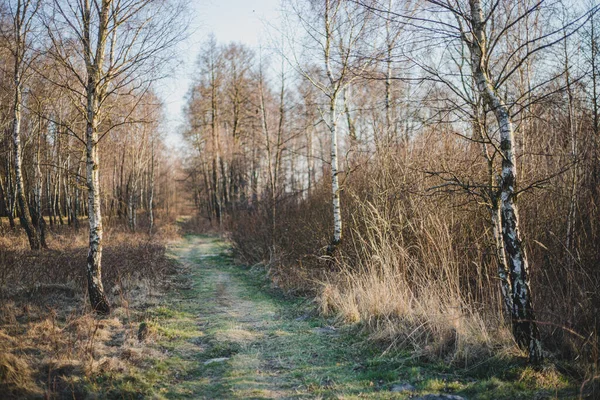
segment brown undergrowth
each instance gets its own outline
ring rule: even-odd
[[[251,209],[233,216],[230,231],[237,255],[247,264],[261,263],[267,266],[274,284],[292,293],[306,293],[313,296],[320,312],[342,323],[356,324],[368,332],[370,339],[381,343],[384,349],[410,350],[414,356],[467,368],[493,358],[524,360],[524,355],[515,344],[501,308],[497,266],[488,209],[474,198],[456,189],[441,192],[435,188],[440,183],[422,171],[435,169],[437,165],[423,165],[435,145],[426,143],[408,156],[401,153],[365,165],[346,179],[342,193],[344,238],[332,261],[327,256],[326,248],[331,239],[332,223],[330,199],[331,190],[326,182],[313,188],[309,194],[282,199],[277,205],[277,220],[274,228],[269,219],[271,204],[259,203]],[[597,380],[598,357],[597,314],[600,283],[596,259],[597,250],[588,248],[589,242],[583,242],[577,263],[565,263],[564,247],[552,232],[564,231],[551,206],[562,209],[548,191],[523,193],[520,211],[524,219],[523,230],[530,262],[534,304],[548,359],[564,367],[562,371],[588,385]],[[458,162],[451,168],[472,168],[475,175],[485,170],[476,165]]]
[[[126,380],[135,394],[135,371],[150,359],[161,356],[144,344],[153,337],[138,339],[140,322],[144,320],[144,310],[159,303],[161,291],[167,288],[169,280],[165,278],[174,272],[174,264],[166,256],[165,238],[174,233],[164,229],[151,237],[142,233],[135,234],[125,230],[111,229],[106,232],[103,262],[104,284],[113,308],[112,315],[102,318],[93,315],[86,300],[85,269],[87,231],[76,232],[65,227],[53,231],[50,236],[50,250],[39,252],[28,251],[26,237],[18,233],[10,233],[0,238],[0,398],[82,398],[95,392],[102,392],[104,397],[109,397],[119,381]],[[124,385],[122,381],[118,385],[121,396]]]

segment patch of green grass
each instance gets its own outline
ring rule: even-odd
[[[333,322],[322,318],[306,316],[311,304],[305,299],[290,297],[272,288],[263,269],[235,266],[228,247],[222,240],[209,236],[189,236],[172,249],[172,256],[186,266],[178,277],[179,289],[167,297],[162,305],[147,311],[146,318],[155,335],[153,347],[161,351],[163,356],[149,361],[152,367],[140,369],[134,383],[116,379],[112,384],[128,396],[131,388],[137,385],[143,395],[161,398],[291,398],[400,399],[419,394],[450,393],[462,395],[470,399],[514,399],[548,395],[572,396],[576,394],[568,380],[555,371],[534,371],[510,359],[493,359],[469,369],[454,369],[446,365],[425,363],[404,352],[389,352],[382,356],[382,350],[369,342],[359,328],[350,326],[326,329]],[[389,391],[396,383],[409,383],[416,387],[417,393],[396,393]]]
[[[178,311],[166,306],[161,306],[148,310],[148,314],[152,317],[161,318],[169,318],[173,319],[178,318],[184,318],[188,316],[185,313]]]

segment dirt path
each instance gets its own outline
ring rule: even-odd
[[[185,266],[177,296],[171,298],[168,304],[151,312],[155,320],[154,326],[162,339],[158,341],[168,356],[157,368],[173,377],[155,390],[167,398],[214,398],[218,399],[281,398],[361,398],[368,393],[377,398],[404,398],[386,388],[378,388],[380,384],[398,376],[394,369],[380,368],[375,365],[367,372],[361,349],[348,345],[340,332],[321,319],[307,316],[305,305],[296,300],[285,299],[270,290],[262,272],[234,266],[222,241],[211,237],[190,236],[172,247],[172,254]]]
[[[569,394],[539,389],[536,372],[525,370],[522,374],[505,381],[494,376],[494,363],[471,367],[468,376],[448,366],[429,364],[415,360],[414,355],[401,353],[381,355],[381,350],[371,348],[354,328],[332,328],[327,320],[307,314],[306,300],[286,298],[271,288],[262,270],[235,266],[225,243],[218,238],[206,236],[188,236],[171,246],[171,254],[182,267],[174,286],[160,306],[147,310],[147,320],[154,337],[153,347],[164,356],[155,361],[150,369],[144,368],[144,378],[157,398],[178,399],[294,399],[299,398],[322,399],[463,399],[570,398]]]

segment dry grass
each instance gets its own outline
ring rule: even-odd
[[[517,352],[509,329],[505,324],[499,306],[498,290],[491,261],[487,266],[467,262],[468,255],[457,249],[466,248],[471,237],[460,237],[453,234],[459,221],[451,207],[434,207],[410,198],[397,202],[389,201],[389,196],[372,191],[367,195],[348,188],[345,193],[345,203],[350,211],[346,216],[346,239],[333,265],[324,257],[329,227],[326,207],[313,207],[313,203],[324,201],[315,196],[301,207],[290,206],[283,214],[285,219],[278,228],[282,233],[277,239],[275,249],[264,243],[268,238],[268,233],[253,234],[261,229],[260,222],[238,224],[232,231],[237,252],[248,261],[256,262],[259,254],[269,268],[273,284],[293,292],[302,292],[314,295],[320,312],[345,323],[358,324],[368,332],[371,339],[389,348],[403,348],[412,350],[416,356],[447,361],[456,365],[469,365],[499,352]]]
[[[366,230],[353,229],[350,239],[356,255],[352,265],[343,265],[324,283],[316,300],[323,314],[336,316],[346,322],[359,323],[367,328],[373,340],[414,351],[416,355],[462,365],[467,365],[490,355],[499,348],[510,349],[513,345],[510,334],[498,309],[492,306],[476,308],[473,299],[479,292],[488,291],[494,299],[496,290],[493,282],[483,277],[467,290],[461,280],[464,270],[463,262],[459,256],[448,225],[435,209],[415,209],[419,224],[408,223],[401,225],[396,221],[408,221],[403,209],[397,209],[395,218],[386,217],[374,203],[366,202],[358,206],[353,218],[361,221]]]
[[[81,398],[97,389],[96,379],[101,376],[109,382],[118,376],[127,375],[144,366],[151,350],[137,336],[140,321],[144,320],[144,310],[160,301],[165,277],[174,272],[173,264],[165,255],[164,237],[160,233],[150,238],[145,234],[132,234],[125,231],[111,230],[105,235],[104,281],[113,309],[112,316],[105,318],[99,318],[90,313],[85,291],[86,233],[60,229],[51,236],[51,250],[35,253],[27,250],[27,243],[20,234],[14,233],[0,238],[0,299],[0,392],[3,398]]]
[[[40,397],[42,392],[35,382],[33,376],[33,372],[30,366],[25,360],[3,350],[0,353],[0,392],[9,397],[19,398],[30,397]],[[7,337],[0,332],[3,340],[10,339]]]
[[[24,291],[32,295],[40,291],[59,289],[56,285],[64,285],[74,288],[85,288],[85,269],[87,254],[87,235],[85,231],[74,232],[68,227],[58,227],[52,232],[49,242],[50,250],[38,252],[29,251],[27,238],[20,230],[0,236],[0,296],[13,296]],[[145,279],[152,280],[167,273],[170,267],[168,263],[163,263],[165,238],[173,232],[160,232],[152,237],[142,233],[134,234],[124,229],[114,229],[104,231],[103,278],[105,285],[109,288],[121,287],[126,281]]]
[[[471,155],[450,140],[433,135],[430,141],[416,142],[407,154],[401,149],[365,162],[354,161],[363,167],[347,177],[342,194],[344,238],[333,262],[325,256],[332,229],[330,198],[331,190],[324,181],[306,197],[282,199],[278,204],[276,231],[270,231],[268,204],[258,204],[251,212],[235,214],[230,228],[236,253],[245,263],[265,263],[275,285],[293,293],[304,293],[315,297],[321,312],[345,322],[361,324],[372,338],[388,347],[408,348],[420,356],[448,361],[458,365],[466,365],[493,355],[523,355],[515,346],[502,314],[496,262],[488,211],[476,198],[454,188],[437,191],[430,188],[444,183],[421,171],[456,170],[474,178],[474,182],[485,181],[485,167],[476,162],[478,155]],[[565,264],[565,249],[558,232],[564,232],[565,205],[549,192],[524,193],[520,198],[520,209],[523,220],[522,230],[530,262],[534,305],[539,321],[545,348],[552,358],[565,361],[578,360],[577,377],[597,375],[598,355],[598,298],[600,283],[596,260],[598,256],[596,225],[582,226],[580,252],[570,265]],[[464,154],[465,160],[457,159],[455,154]]]

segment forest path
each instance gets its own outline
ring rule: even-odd
[[[380,385],[398,377],[398,371],[388,365],[373,365],[366,369],[364,348],[347,342],[349,337],[326,325],[326,321],[306,314],[307,305],[300,300],[288,299],[270,289],[263,271],[236,266],[228,252],[227,245],[218,238],[206,236],[188,236],[171,246],[171,253],[182,266],[182,273],[178,277],[178,287],[160,308],[151,311],[154,327],[160,334],[157,343],[167,355],[157,370],[169,376],[159,380],[154,388],[161,397],[170,398],[260,399],[285,398],[406,398]]]
[[[171,243],[169,252],[180,267],[172,285],[158,306],[146,311],[148,324],[155,333],[153,345],[163,356],[142,373],[157,399],[391,399],[438,400],[483,399],[578,398],[577,393],[560,380],[549,380],[549,375],[491,358],[464,371],[439,363],[433,364],[417,360],[412,353],[392,352],[386,353],[369,343],[355,327],[332,328],[326,319],[314,315],[307,299],[286,297],[278,290],[273,290],[263,268],[250,268],[234,264],[228,243],[217,237],[190,235]],[[501,371],[514,371],[503,379],[496,374],[508,374]]]

